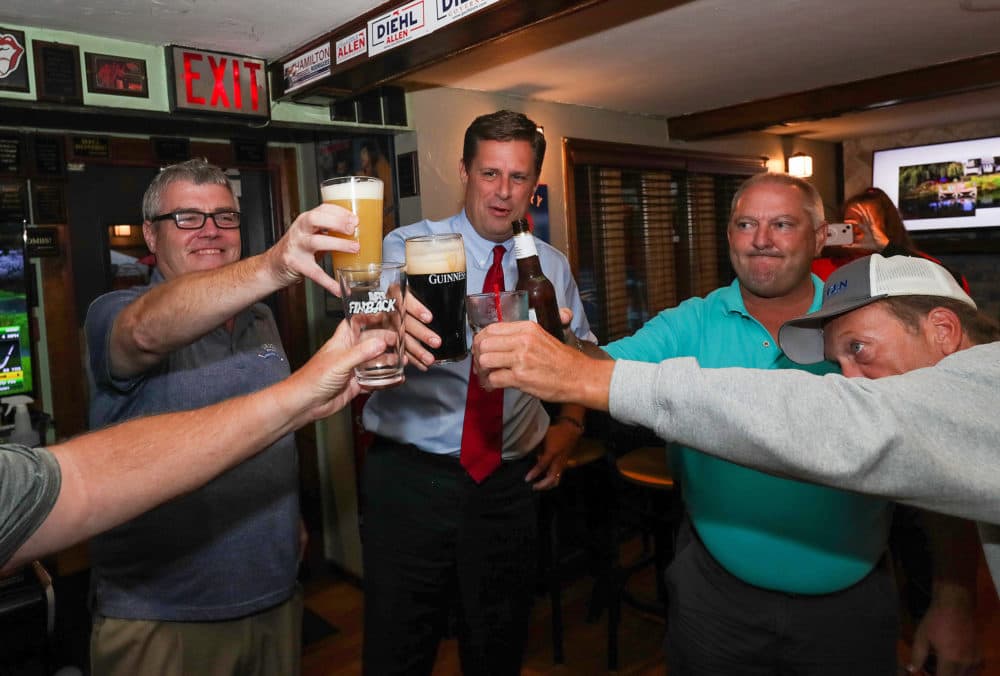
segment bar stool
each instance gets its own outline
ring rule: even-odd
[[[541,541],[546,544],[542,547],[542,568],[551,604],[551,624],[553,655],[553,663],[560,664],[564,663],[562,604],[561,586],[564,568],[564,555],[562,551],[561,531],[562,523],[575,509],[570,503],[574,497],[587,492],[587,478],[584,469],[597,470],[606,464],[602,462],[608,452],[601,440],[583,437],[571,452],[563,472],[560,486],[543,494],[541,501],[541,522],[543,531]],[[596,472],[590,477],[600,481],[601,472]],[[602,472],[607,484],[607,472]]]
[[[55,624],[55,596],[51,577],[40,561],[34,561],[13,575],[0,579],[0,627],[5,640],[0,647],[0,665],[25,665],[26,670],[37,657],[41,662],[43,673],[50,673],[50,662]],[[10,673],[21,673],[16,669]],[[0,667],[0,672],[8,672]]]
[[[619,493],[618,524],[626,516],[633,516],[644,539],[650,536],[653,542],[653,552],[626,566],[622,566],[618,553],[617,540],[610,578],[610,598],[608,602],[608,669],[614,672],[618,667],[618,639],[622,600],[637,608],[660,615],[666,621],[667,595],[663,573],[672,555],[674,530],[679,521],[679,502],[668,460],[668,452],[664,446],[644,446],[627,452],[617,458],[615,464],[621,484]],[[651,563],[654,567],[656,582],[656,602],[652,603],[638,599],[627,593],[628,578]],[[637,504],[630,506],[625,493],[627,488],[633,488]]]

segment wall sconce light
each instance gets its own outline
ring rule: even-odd
[[[113,225],[112,228],[113,235],[116,237],[121,237],[126,238],[131,237],[132,233],[132,226],[128,224],[122,225]]]
[[[536,125],[536,131],[544,137],[544,127],[541,125]]]
[[[786,161],[783,155],[774,159],[762,155],[761,160],[766,171],[770,173],[784,173],[786,169]]]
[[[800,152],[795,152],[788,159],[788,174],[796,177],[803,178],[811,177],[813,173],[813,161],[810,155]]]

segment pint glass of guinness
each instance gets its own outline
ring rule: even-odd
[[[466,265],[464,243],[460,233],[447,233],[414,237],[406,240],[406,261],[409,292],[431,312],[433,317],[428,327],[441,338],[441,346],[435,349],[428,347],[438,363],[463,360],[467,355],[465,298],[466,292]]]

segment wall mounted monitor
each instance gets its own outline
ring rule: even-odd
[[[873,155],[873,185],[884,190],[899,208],[908,231],[955,231],[1000,228],[1000,136],[963,141],[875,151]]]
[[[21,394],[30,395],[33,389],[33,347],[30,311],[30,281],[25,253],[23,224],[19,223],[0,223],[0,398]]]

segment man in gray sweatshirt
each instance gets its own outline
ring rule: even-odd
[[[693,358],[670,359],[657,364],[597,360],[547,337],[528,324],[498,324],[477,336],[474,344],[480,376],[496,387],[516,387],[544,400],[575,403],[610,412],[618,420],[653,428],[661,437],[758,470],[878,496],[980,522],[980,533],[994,579],[1000,591],[1000,417],[997,405],[1000,394],[1000,328],[981,313],[944,268],[924,259],[873,255],[840,268],[824,285],[822,309],[787,322],[779,333],[780,348],[793,360],[806,363],[827,359],[838,362],[844,374],[819,376],[794,370],[766,371],[733,368],[701,369]]]

